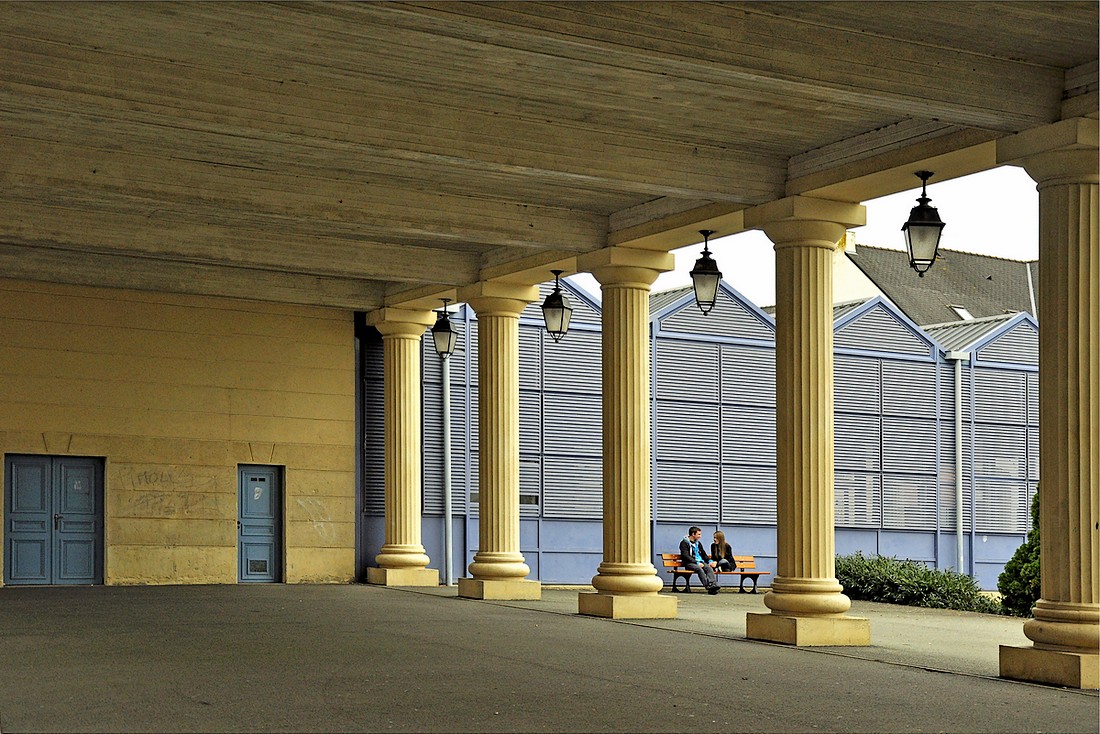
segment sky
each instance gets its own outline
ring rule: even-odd
[[[1021,260],[1038,259],[1038,195],[1034,183],[1020,167],[1004,166],[988,171],[937,183],[934,178],[928,183],[927,194],[946,224],[941,239],[940,248]],[[762,232],[756,230],[710,240],[710,248],[726,282],[760,307],[774,304],[775,265],[772,244]],[[920,181],[915,176],[912,190],[864,202],[867,212],[867,225],[851,230],[858,245],[905,250],[901,228],[920,193]],[[654,293],[690,284],[690,271],[702,250],[701,237],[699,244],[675,250],[676,269],[661,275],[653,285]],[[599,285],[589,274],[578,274],[568,279],[599,299]]]

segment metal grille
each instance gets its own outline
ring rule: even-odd
[[[937,410],[936,365],[931,362],[916,362],[889,360],[884,360],[881,365],[882,393],[882,410],[884,414],[925,417],[932,419],[936,418]]]
[[[669,339],[657,339],[653,369],[656,380],[656,398],[668,400],[718,401],[718,345]]]
[[[543,360],[545,365],[544,378],[544,388],[549,391],[580,392],[599,395],[601,391],[601,336],[600,332],[571,331],[561,343],[554,343],[549,336],[544,336]]]
[[[880,360],[870,358],[836,354],[834,364],[834,398],[836,411],[851,412],[879,413],[881,409],[881,375]]]
[[[704,316],[692,300],[677,311],[662,320],[660,326],[662,332],[672,332],[709,335],[769,341],[774,340],[774,328],[770,323],[748,309],[741,303],[720,290],[715,307],[710,313]]]
[[[602,518],[602,467],[600,459],[557,456],[544,456],[543,461],[543,516],[549,518],[596,519]]]
[[[866,471],[877,471],[881,469],[881,419],[878,415],[870,416],[866,415],[837,413],[834,419],[834,459],[836,468]]]
[[[758,408],[743,406],[722,406],[722,427],[721,436],[723,461],[751,464],[776,465],[776,425],[774,408]]]
[[[975,483],[974,493],[975,515],[975,529],[979,532],[1008,533],[1025,533],[1029,526],[1025,521],[1027,510],[1028,487],[1027,482],[1002,479],[979,478]]]
[[[713,523],[718,521],[719,472],[717,465],[704,465],[690,462],[658,461],[653,484],[657,494],[657,520],[686,523]]]
[[[774,466],[748,466],[732,464],[725,464],[721,467],[722,481],[722,497],[721,520],[723,524],[776,524],[776,471]]]
[[[889,472],[920,472],[935,475],[937,468],[937,446],[936,421],[930,420],[899,418],[884,416],[882,420],[883,426],[882,442],[883,446],[883,470]]]
[[[882,523],[884,528],[904,530],[935,530],[936,488],[936,476],[928,476],[892,474],[882,474]]]
[[[834,481],[834,500],[835,526],[843,527],[877,528],[881,526],[881,477],[877,472],[873,473],[836,470]]]
[[[546,396],[544,403],[544,420],[546,425],[543,442],[545,453],[550,454],[580,455],[599,456],[602,452],[601,399],[599,395],[576,395],[556,394]]]
[[[750,405],[775,406],[775,349],[737,345],[720,345],[721,371],[721,398],[724,403],[733,403]]]
[[[718,463],[719,414],[717,405],[675,403],[658,401],[654,418],[656,425],[656,444],[655,451],[657,459],[679,460],[690,459]]]
[[[977,421],[1020,424],[1026,422],[1027,410],[1027,396],[1026,373],[1012,370],[1003,370],[975,367],[974,372],[974,416]]]
[[[874,349],[880,351],[902,354],[926,356],[931,354],[930,345],[920,338],[906,325],[879,303],[873,308],[838,330],[834,336],[834,343],[837,348]]]
[[[978,359],[984,361],[1038,366],[1039,362],[1038,349],[1038,333],[1030,323],[1023,322],[993,340],[981,348],[976,355]]]

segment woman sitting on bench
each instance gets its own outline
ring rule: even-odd
[[[710,552],[711,559],[717,562],[717,570],[722,571],[731,571],[735,569],[736,565],[732,553],[732,548],[730,544],[726,542],[725,536],[722,531],[716,531],[714,534]]]

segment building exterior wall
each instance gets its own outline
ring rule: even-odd
[[[282,466],[284,485],[283,569],[286,582],[344,582],[353,579],[355,560],[354,344],[352,314],[346,311],[217,299],[0,280],[0,452],[101,457],[105,463],[104,578],[106,584],[237,583],[237,467],[245,463]]]

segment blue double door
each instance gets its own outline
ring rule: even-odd
[[[10,455],[5,457],[4,518],[4,583],[12,585],[43,584],[61,584],[78,585],[103,583],[103,464],[100,459],[79,457],[58,457],[31,455]]]
[[[283,580],[282,557],[283,537],[282,506],[283,492],[281,467],[269,466],[241,466],[238,471],[239,493],[238,544],[238,581],[243,582],[278,582]]]

